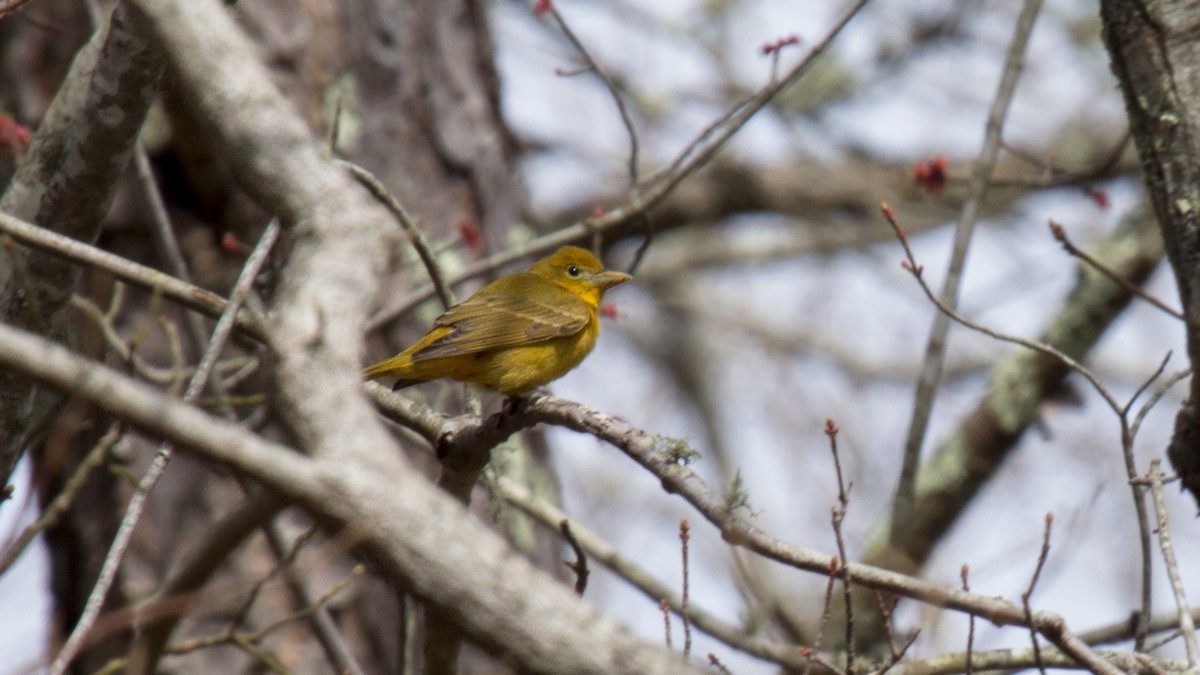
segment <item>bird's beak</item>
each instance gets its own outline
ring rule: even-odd
[[[629,275],[621,272],[613,271],[604,271],[594,274],[591,280],[594,285],[602,290],[606,290],[615,286],[627,282],[633,278]]]

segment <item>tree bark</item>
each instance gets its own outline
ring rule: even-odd
[[[1111,56],[1111,65],[1123,92],[1133,137],[1141,159],[1144,177],[1175,276],[1186,321],[1188,355],[1194,369],[1200,361],[1200,169],[1200,39],[1200,4],[1192,0],[1172,0],[1150,3],[1127,0],[1104,0],[1101,4],[1104,38]],[[1185,487],[1200,501],[1200,420],[1194,407],[1200,400],[1200,378],[1192,377],[1188,401],[1179,411],[1168,454]]]

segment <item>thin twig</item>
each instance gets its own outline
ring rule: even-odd
[[[225,631],[232,636],[245,623],[253,607],[266,584],[280,575],[293,564],[302,547],[316,535],[316,528],[310,528],[299,536],[288,546],[276,553],[277,561],[275,565],[257,580],[243,598],[238,608],[233,614]]]
[[[106,271],[127,282],[142,288],[153,291],[159,288],[164,296],[191,308],[216,317],[226,310],[227,301],[216,294],[188,283],[150,267],[129,260],[98,248],[0,212],[0,233],[6,234],[21,243],[75,262]],[[249,315],[239,313],[236,327],[261,340],[265,333],[261,326],[253,321]]]
[[[629,139],[630,148],[628,160],[629,184],[631,189],[635,189],[640,181],[638,169],[639,142],[637,132],[628,108],[615,83],[605,70],[599,66],[586,47],[569,26],[555,6],[551,3],[549,13],[559,28],[584,61],[585,69],[595,73],[605,87],[615,104]]]
[[[456,302],[452,288],[447,284],[440,265],[413,218],[399,202],[373,174],[361,166],[345,160],[334,160],[335,164],[342,166],[396,217],[422,261],[440,300],[444,308],[448,308]]]
[[[896,643],[892,623],[894,612],[899,603],[899,596],[887,595],[876,589],[871,589],[883,620],[882,624],[889,650],[889,658],[888,665],[880,672],[885,672],[891,667],[900,661],[919,635],[919,629],[912,631],[907,637],[903,646],[898,647]]]
[[[1182,634],[1178,627],[1178,622],[1179,618],[1177,612],[1172,612],[1172,630],[1158,640],[1146,646],[1144,652],[1148,654],[1156,652],[1171,643],[1180,638]]]
[[[1160,547],[1163,555],[1163,559],[1174,596],[1179,616],[1179,626],[1184,642],[1190,671],[1196,671],[1200,664],[1200,648],[1197,644],[1194,623],[1170,537],[1168,513],[1163,491],[1164,474],[1161,469],[1161,459],[1157,457],[1151,459],[1148,480],[1156,511]]]
[[[726,667],[724,665],[714,653],[711,652],[707,655],[709,660],[710,665],[717,669],[723,675],[732,675],[731,671]]]
[[[958,294],[970,242],[988,190],[1001,145],[1001,133],[1024,63],[1025,52],[1032,29],[1041,6],[1041,0],[1025,0],[1018,18],[999,85],[989,111],[983,146],[973,168],[967,197],[956,225],[951,256],[939,298],[941,304],[953,311],[957,308]],[[928,337],[921,375],[918,380],[912,417],[904,447],[903,457],[889,530],[889,542],[896,547],[908,535],[904,525],[910,521],[915,504],[917,475],[920,463],[920,452],[925,438],[944,364],[950,321],[944,313],[937,313]]]
[[[1141,603],[1134,640],[1134,651],[1140,651],[1144,648],[1149,631],[1149,622],[1152,606],[1153,561],[1152,556],[1152,530],[1145,500],[1145,485],[1138,480],[1138,472],[1134,449],[1134,443],[1141,420],[1158,397],[1152,396],[1139,412],[1133,424],[1129,423],[1129,413],[1136,400],[1163,374],[1171,355],[1169,351],[1154,373],[1143,382],[1118,413],[1121,430],[1121,441],[1122,455],[1131,491],[1138,525],[1141,560]]]
[[[816,635],[813,644],[813,648],[810,652],[821,649],[828,626],[832,618],[833,610],[833,594],[837,578],[837,572],[840,567],[838,556],[833,556],[830,561],[825,591],[823,597],[823,604]],[[803,675],[808,675],[815,660],[810,658],[804,667]]]
[[[584,596],[590,572],[588,566],[586,554],[573,533],[568,520],[564,518],[559,523],[559,530],[574,552],[575,558],[574,562],[565,562],[566,566],[576,575],[574,590],[580,596]]]
[[[1042,170],[1044,174],[1042,178],[994,180],[990,183],[993,188],[1000,187],[1042,188],[1084,184],[1105,176],[1111,172],[1124,154],[1133,136],[1127,130],[1117,142],[1092,166],[1077,170],[1067,170],[1059,168],[1048,162],[1044,161],[1032,153],[1018,148],[1007,142],[1002,142],[1002,147],[1012,155]]]
[[[1114,412],[1120,415],[1123,407],[1100,381],[1096,375],[1077,361],[1056,348],[1044,343],[999,332],[968,319],[943,303],[933,292],[924,279],[922,266],[918,264],[901,227],[897,224],[894,214],[886,204],[882,204],[881,211],[893,229],[905,252],[906,260],[902,262],[902,267],[914,276],[927,298],[944,314],[957,323],[994,339],[1015,344],[1054,358],[1086,379]]]
[[[665,642],[669,650],[673,650],[672,634],[671,630],[670,611],[670,607],[665,598],[660,600],[659,604],[659,608],[663,618]]]
[[[690,540],[690,529],[687,518],[680,518],[679,529],[679,537],[681,544],[682,572],[681,615],[684,632],[684,643],[683,652],[684,656],[690,655],[692,640],[691,623],[689,613],[689,567],[688,544]]]
[[[142,142],[138,141],[135,147],[134,158],[140,184],[150,209],[151,221],[154,226],[151,231],[159,252],[166,262],[171,273],[180,280],[192,283],[163,198],[157,184],[147,152]]]
[[[168,383],[176,379],[178,372],[173,368],[160,368],[146,362],[119,334],[115,325],[101,308],[88,298],[75,294],[69,299],[70,306],[77,310],[86,318],[90,320],[99,331],[107,346],[116,353],[116,356],[140,377],[158,383]],[[119,283],[116,288],[122,288]]]
[[[1165,371],[1168,364],[1172,356],[1173,352],[1169,350],[1161,360],[1159,365],[1153,373],[1143,381],[1130,397],[1126,404],[1122,409],[1122,417],[1127,417],[1134,404],[1154,383]],[[1147,409],[1143,406],[1143,410],[1139,412],[1139,416]]]
[[[1089,644],[1096,645],[1111,644],[1128,640],[1133,637],[1137,622],[1137,617],[1131,615],[1113,623],[1083,632],[1079,638]],[[1179,618],[1175,611],[1160,612],[1151,618],[1149,632],[1154,634],[1170,630],[1178,630]],[[1193,623],[1200,623],[1200,608],[1194,608],[1192,612]]]
[[[167,263],[170,273],[185,283],[192,283],[189,273],[163,198],[154,175],[147,152],[143,143],[139,139],[134,148],[134,161],[140,183],[150,209],[152,238],[159,253]],[[199,315],[187,312],[185,320],[192,339],[198,345],[206,343],[207,327]],[[223,387],[217,386],[218,393],[224,395]],[[220,384],[220,378],[214,378],[214,384]]]
[[[323,594],[314,605],[303,608],[279,619],[256,631],[250,632],[230,632],[226,631],[169,646],[165,652],[172,654],[181,654],[224,644],[256,645],[271,634],[286,626],[309,617],[320,608],[326,605],[365,572],[362,565],[356,565],[348,575]]]
[[[492,272],[499,268],[526,257],[543,253],[593,234],[611,229],[641,216],[660,202],[686,178],[703,166],[756,114],[770,103],[781,92],[806,73],[857,13],[866,5],[869,0],[856,0],[805,57],[782,77],[733,107],[692,141],[677,157],[668,169],[644,180],[624,206],[540,237],[524,245],[512,247],[470,266],[447,280],[451,286]],[[368,321],[368,328],[373,330],[405,313],[434,295],[435,289],[431,286],[418,290],[390,306],[384,308]]]
[[[83,646],[100,612],[150,492],[165,471],[173,453],[173,446],[169,443],[163,443],[133,494],[102,566],[100,574],[87,600],[84,610],[66,642],[52,663],[49,671],[50,675],[62,675]],[[224,312],[219,319],[206,349],[183,397],[184,402],[191,402],[200,395],[232,330],[237,312],[278,236],[280,227],[277,220],[272,220],[244,267]]]
[[[1048,557],[1050,546],[1050,540],[1053,517],[1052,513],[1047,513],[1045,519],[1043,541],[1034,572],[1026,590],[1021,596],[1023,608],[1030,625],[1030,635],[1035,661],[1041,673],[1045,675],[1045,665],[1042,659],[1037,632],[1033,627],[1033,613],[1029,602]]]
[[[565,21],[555,5],[551,4],[549,12],[563,34],[577,51],[585,64],[582,72],[593,71],[601,81],[614,102],[629,139],[629,152],[627,164],[630,191],[635,194],[640,183],[639,166],[639,138],[631,114],[624,98],[611,77],[594,59],[587,48]],[[653,230],[651,226],[648,213],[644,212],[638,216],[647,234],[635,252],[633,260],[626,272],[634,275],[653,238]],[[599,231],[595,236],[594,248],[599,248],[600,242]]]
[[[114,422],[88,453],[60,491],[35,522],[29,524],[4,550],[0,558],[0,576],[20,557],[25,549],[38,535],[54,525],[70,508],[76,496],[94,470],[105,462],[110,451],[122,437],[125,426],[119,422]]]
[[[1131,430],[1131,434],[1135,436],[1145,418],[1148,414],[1168,391],[1180,382],[1192,375],[1192,368],[1187,368],[1173,374],[1162,383],[1151,395],[1139,410],[1130,426]]]
[[[1164,302],[1138,285],[1131,282],[1113,271],[1086,252],[1075,246],[1067,236],[1065,230],[1062,225],[1053,220],[1049,220],[1049,227],[1053,236],[1068,254],[1085,262],[1099,272],[1124,288],[1137,297],[1142,299],[1171,316],[1182,321],[1186,320],[1182,312],[1169,306]]]
[[[337,153],[337,144],[340,131],[340,124],[342,119],[344,91],[339,87],[335,97],[334,106],[327,138],[327,142],[330,152]]]
[[[838,505],[831,509],[831,520],[840,559],[844,562],[848,560],[841,526],[846,514],[848,503],[848,490],[844,482],[837,445],[837,436],[839,429],[832,418],[827,418],[824,431],[828,438],[836,473],[838,493]],[[842,578],[843,597],[845,616],[846,671],[853,672],[855,659],[854,630],[854,616],[852,584],[850,571],[845,568]]]
[[[1141,654],[1134,654],[1123,650],[1105,649],[1099,651],[1099,656],[1112,663],[1116,673],[1178,673],[1186,670],[1186,664],[1181,660],[1153,659]],[[992,671],[1007,672],[1021,671],[1037,667],[1038,661],[1031,649],[1002,648],[991,650],[977,650],[972,658],[976,672]],[[955,675],[966,672],[966,653],[959,652],[941,654],[925,658],[912,660],[898,665],[890,671],[894,675]],[[1060,650],[1047,648],[1042,650],[1040,655],[1041,661],[1045,666],[1060,669],[1086,670],[1070,655]]]
[[[972,658],[974,646],[975,630],[975,618],[974,614],[968,614],[968,631],[965,664],[965,671],[966,675],[972,675],[973,671],[973,665]],[[969,566],[964,563],[959,574],[962,581],[962,589],[966,592],[970,592],[968,577],[969,575]]]
[[[573,521],[571,527],[572,537],[590,559],[603,565],[655,602],[666,600],[669,607],[682,614],[682,603],[678,593],[644,569],[622,556],[617,549],[578,521]],[[769,641],[760,636],[745,632],[743,627],[724,622],[714,614],[689,601],[688,610],[689,619],[694,627],[735,649],[761,659],[779,664],[788,670],[797,671],[811,661],[800,658],[794,645]],[[529,489],[508,479],[501,478],[488,484],[497,496],[548,527],[554,528],[567,519],[562,511],[549,501],[535,497]]]

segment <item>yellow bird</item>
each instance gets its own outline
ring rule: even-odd
[[[578,365],[593,348],[600,330],[599,307],[605,290],[632,279],[628,274],[606,270],[588,250],[566,245],[523,272],[503,276],[480,289],[466,300],[447,309],[435,322],[429,333],[397,355],[366,368],[365,378],[398,377],[393,390],[442,377],[478,384],[510,396],[521,395],[559,378]]]

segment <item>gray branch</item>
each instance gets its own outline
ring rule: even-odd
[[[67,77],[33,137],[0,204],[0,211],[54,228],[56,232],[84,242],[94,242],[126,165],[146,113],[155,98],[161,67],[129,22],[125,5],[118,5],[109,20],[77,56]],[[62,259],[45,253],[21,251],[0,261],[0,321],[57,336],[64,330],[59,315],[66,306],[79,276],[79,268]],[[34,402],[32,384],[6,372],[0,378],[0,482],[6,481],[23,449]]]

